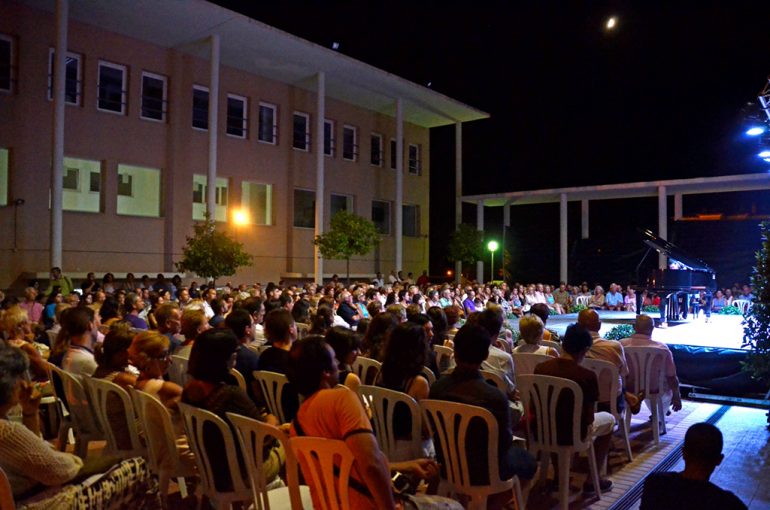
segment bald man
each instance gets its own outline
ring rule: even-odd
[[[665,351],[665,364],[664,368],[665,384],[662,390],[662,398],[665,410],[669,405],[673,406],[674,411],[679,411],[682,407],[679,385],[672,353],[666,344],[650,339],[654,328],[654,323],[652,318],[646,315],[638,315],[634,327],[635,332],[631,337],[621,340],[620,343],[625,347],[654,347]]]
[[[593,344],[586,357],[610,362],[617,367],[621,378],[628,374],[628,368],[623,347],[619,342],[601,338],[599,334],[601,323],[598,313],[592,309],[586,309],[579,313],[577,323],[589,331],[593,340]]]

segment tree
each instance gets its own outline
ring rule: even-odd
[[[247,266],[252,263],[253,257],[244,251],[242,244],[234,240],[225,232],[216,230],[215,223],[207,214],[204,222],[194,224],[194,236],[187,237],[182,259],[175,263],[178,271],[191,271],[204,278],[214,280],[221,276],[232,276],[239,267]]]
[[[318,246],[321,254],[326,259],[346,259],[347,277],[348,285],[350,282],[350,258],[354,255],[364,255],[370,252],[380,240],[379,234],[374,223],[369,220],[346,211],[339,211],[332,217],[329,231],[315,237],[314,244]]]
[[[463,223],[458,226],[457,230],[452,233],[450,237],[447,256],[450,261],[458,261],[465,264],[472,264],[482,259],[484,255],[483,250],[483,232],[479,231],[471,225]]]
[[[743,367],[754,378],[766,384],[770,382],[770,222],[762,222],[760,226],[761,238],[761,248],[756,254],[756,264],[751,278],[754,296],[753,301],[743,323],[744,327],[744,347],[750,347],[748,358]],[[770,422],[770,412],[767,418]]]

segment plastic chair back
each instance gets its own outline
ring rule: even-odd
[[[291,448],[298,460],[304,477],[310,488],[316,510],[351,510],[348,489],[350,475],[354,459],[353,454],[343,441],[321,438],[303,436],[290,438],[289,443]]]
[[[280,510],[285,509],[286,501],[281,505],[271,497],[277,492],[287,488],[290,504],[292,510],[300,510],[313,507],[306,486],[300,486],[296,458],[290,448],[288,436],[279,428],[251,418],[228,412],[226,414],[229,420],[235,427],[237,437],[243,453],[257,510],[271,510],[271,499],[273,499],[273,509]],[[288,488],[284,487],[268,491],[266,478],[263,469],[264,460],[263,454],[266,441],[272,437],[283,445],[286,456],[286,461],[285,465]]]
[[[238,460],[232,431],[228,425],[214,413],[183,403],[178,403],[183,418],[185,430],[197,464],[203,490],[215,509],[229,509],[232,503],[236,501],[242,501],[246,502],[252,500],[252,493],[247,481],[243,479]],[[227,466],[217,466],[217,470],[224,468],[228,470],[233,489],[229,491],[217,491],[214,470],[206,446],[204,431],[209,431],[213,429],[221,435],[226,451]]]
[[[736,299],[732,302],[732,306],[734,306],[740,309],[741,313],[744,315],[746,314],[751,305],[751,301],[742,299]]]
[[[439,372],[443,374],[445,372],[450,371],[454,364],[454,353],[452,348],[440,345],[434,345],[433,349],[436,354],[436,363],[439,369]]]
[[[533,374],[536,366],[540,363],[554,358],[544,354],[521,353],[515,352],[512,355],[514,370],[514,375],[516,379],[516,385],[519,385],[518,379],[520,375],[526,375]]]
[[[104,433],[95,417],[95,413],[88,395],[81,381],[80,377],[63,370],[56,366],[49,363],[54,382],[59,379],[64,392],[63,402],[70,413],[76,441],[75,448],[76,454],[82,458],[86,458],[89,441],[104,440]]]
[[[362,385],[372,385],[376,380],[382,365],[379,361],[361,356],[358,356],[352,366],[353,371],[359,378]]]
[[[554,349],[560,355],[562,351],[562,349],[561,345],[557,342],[552,341],[548,340],[543,340],[541,339],[538,343],[543,346],[550,347]]]
[[[590,304],[591,296],[587,296],[583,295],[584,296],[577,296],[576,299],[576,304],[579,306],[587,306]]]
[[[589,369],[595,373],[597,377],[599,392],[598,402],[602,403],[607,402],[609,403],[610,412],[615,418],[623,436],[629,461],[633,459],[629,436],[628,423],[625,415],[631,411],[626,405],[622,417],[617,405],[617,399],[619,391],[619,379],[617,366],[607,361],[587,358],[580,364],[585,368]]]
[[[453,493],[469,496],[472,500],[467,508],[486,508],[486,499],[490,495],[517,487],[516,496],[518,500],[518,508],[523,508],[519,484],[517,477],[507,480],[500,480],[498,457],[498,429],[496,420],[490,411],[480,407],[440,400],[425,399],[420,402],[424,417],[430,428],[434,441],[438,440],[441,450],[448,483]],[[482,420],[487,428],[488,446],[485,450],[487,457],[489,480],[489,486],[471,485],[470,472],[468,460],[471,456],[475,456],[485,453],[466,450],[466,438],[470,423]]]
[[[246,344],[246,347],[254,352],[259,355],[266,350],[272,346],[266,344],[260,345],[250,344]]]
[[[481,370],[479,371],[486,382],[495,386],[502,392],[506,395],[508,390],[507,385],[501,376],[497,373],[490,370]]]
[[[156,397],[140,390],[132,390],[131,394],[139,420],[143,424],[144,435],[147,445],[149,466],[152,472],[159,473],[164,458],[170,459],[174,466],[174,471],[178,471],[179,465],[179,459],[175,432],[169,411]]]
[[[282,404],[282,395],[289,381],[285,374],[261,370],[259,371],[253,371],[253,376],[258,382],[265,400],[271,413],[277,417],[281,423],[287,423],[288,420]]]
[[[238,386],[242,391],[247,392],[247,387],[246,382],[244,377],[237,369],[233,368],[230,371],[230,375],[233,376],[236,381]]]
[[[645,391],[648,396],[659,394],[665,366],[665,357],[667,353],[662,349],[654,347],[641,347],[629,346],[624,349],[629,371],[626,381],[626,390],[635,393]]]
[[[436,378],[436,377],[434,373],[429,367],[425,366],[424,366],[422,370],[420,375],[422,375],[427,381],[429,386],[432,386],[434,382],[435,384]]]
[[[126,390],[114,383],[106,380],[89,377],[83,377],[84,385],[90,396],[95,413],[107,440],[108,449],[110,453],[127,459],[139,456],[146,457],[147,449],[140,439],[136,424],[137,420],[132,401]],[[122,420],[125,424],[124,430],[128,437],[121,437],[117,434],[121,429],[114,420]],[[127,442],[120,441],[123,439],[127,440]]]
[[[187,372],[188,368],[189,359],[178,355],[171,355],[171,363],[168,370],[169,380],[177,384],[182,387],[184,387],[190,377]]]
[[[371,411],[376,438],[383,452],[389,461],[395,462],[415,459],[421,456],[421,439],[422,422],[420,408],[416,400],[404,393],[376,386],[363,385],[358,388],[359,394]],[[394,428],[394,419],[396,407],[407,408],[411,416],[411,431],[409,440],[400,440],[396,438]]]

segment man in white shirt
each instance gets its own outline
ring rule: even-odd
[[[384,285],[384,281],[382,273],[378,271],[376,274],[376,276],[372,281],[372,285],[379,289],[383,287]]]

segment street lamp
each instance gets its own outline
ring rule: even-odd
[[[494,254],[497,250],[499,246],[497,241],[493,240],[490,240],[487,245],[487,248],[490,252],[491,263],[490,264],[491,270],[490,281],[494,280]]]
[[[235,209],[232,214],[232,219],[234,226],[235,240],[238,241],[238,230],[242,227],[249,224],[249,216],[247,211],[243,209]]]

